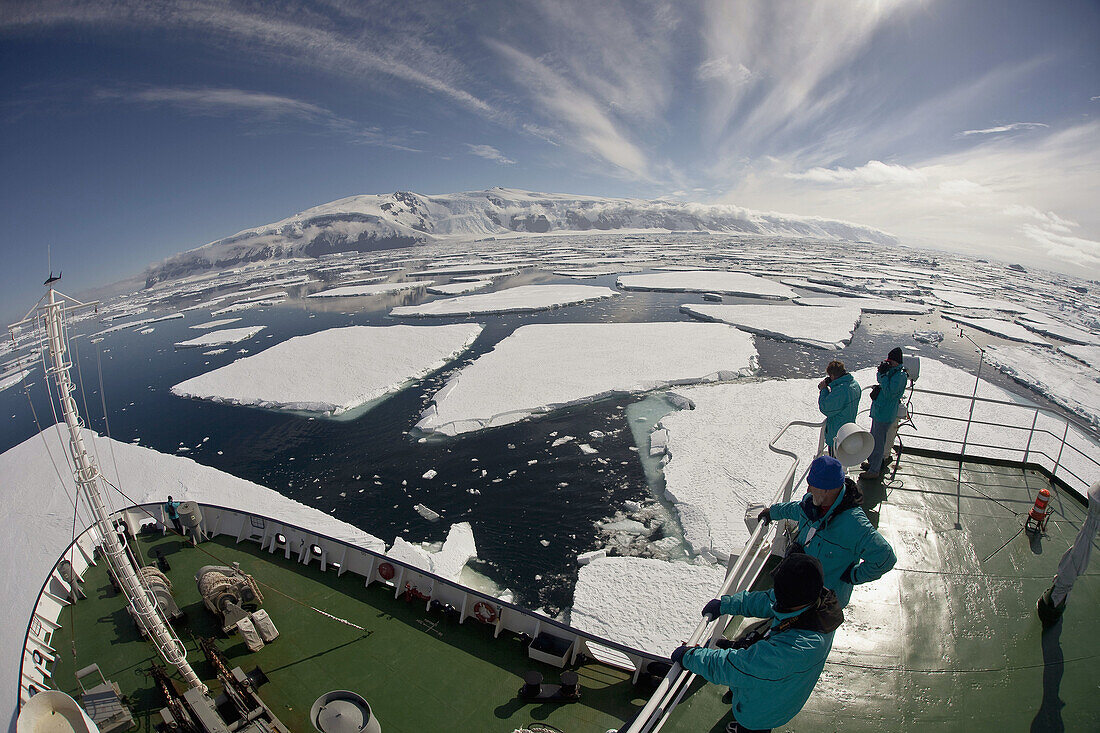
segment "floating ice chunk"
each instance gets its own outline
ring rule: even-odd
[[[672,292],[709,292],[722,294],[779,299],[792,298],[797,295],[791,288],[763,277],[737,272],[698,270],[625,275],[618,278],[617,283],[618,287],[628,290],[648,290]]]
[[[199,324],[189,326],[190,329],[204,330],[221,327],[242,320],[239,318],[227,318],[225,319],[218,319]]]
[[[684,304],[680,310],[703,320],[728,323],[748,332],[801,343],[823,349],[838,349],[849,342],[861,316],[860,310],[855,307],[796,306],[790,305],[736,305]]]
[[[563,436],[554,440],[551,445],[553,447],[557,447],[566,443],[570,442],[575,439],[573,436]]]
[[[13,372],[0,376],[0,391],[3,391],[20,383],[30,374],[30,370],[18,370]]]
[[[486,287],[492,284],[493,280],[477,280],[466,282],[453,282],[443,285],[428,287],[427,290],[429,293],[445,295],[456,295],[469,292]]]
[[[422,476],[423,479],[430,480],[435,478],[438,474],[435,469],[428,469]]]
[[[452,435],[517,421],[564,406],[582,403],[612,394],[648,391],[670,385],[713,380],[721,370],[747,374],[755,369],[756,355],[750,336],[722,325],[693,323],[580,323],[572,324],[536,324],[521,327],[452,378],[434,397],[434,404],[423,414],[417,428]]]
[[[560,284],[556,285],[527,285],[489,293],[470,295],[438,300],[418,305],[394,307],[389,315],[418,317],[464,315],[530,311],[536,311],[621,295],[612,289],[598,286]]]
[[[931,330],[925,331],[914,331],[913,336],[914,340],[922,343],[933,344],[937,344],[943,341],[944,335],[942,332]]]
[[[579,565],[586,565],[595,560],[605,558],[607,557],[607,549],[604,548],[579,554],[577,557],[577,561]]]
[[[1012,378],[1080,416],[1096,427],[1100,427],[1100,372],[1054,351],[1027,346],[989,346],[986,351],[986,359]]]
[[[668,432],[663,429],[656,429],[650,435],[650,450],[649,452],[651,456],[658,456],[663,455],[667,452],[668,446]]]
[[[356,285],[339,287],[310,294],[308,298],[348,297],[369,296],[397,292],[425,287],[433,284],[433,280],[415,280],[403,282],[380,283]]]
[[[578,444],[578,448],[586,455],[597,454],[598,450],[586,443]]]
[[[224,348],[219,348],[217,349],[213,349],[203,352],[203,355],[216,355],[224,353],[228,350]]]
[[[143,335],[147,335],[151,334],[155,332],[155,328],[151,327],[140,329],[139,333]]]
[[[440,514],[422,504],[418,503],[413,507],[421,516],[429,521],[434,522],[440,518]]]
[[[73,526],[73,508],[67,492],[73,492],[71,474],[62,485],[51,462],[68,453],[68,442],[61,443],[60,433],[51,426],[0,455],[0,475],[6,476],[0,488],[4,509],[0,514],[0,535],[20,552],[8,553],[0,565],[6,585],[0,607],[6,620],[0,627],[0,651],[6,659],[21,659],[27,627],[41,589],[41,585],[71,541]],[[113,458],[100,464],[100,470],[111,483],[126,492],[126,498],[107,485],[108,501],[119,508],[135,503],[161,505],[168,489],[176,499],[197,501],[236,509],[246,513],[261,510],[275,521],[297,525],[376,552],[385,551],[385,545],[380,539],[322,512],[292,500],[268,488],[200,464],[188,458],[164,454],[129,443],[114,441],[83,429],[82,434],[89,449]],[[0,671],[0,688],[13,692],[18,689],[18,665],[4,665]],[[79,512],[77,532],[85,530],[84,511]]]
[[[598,430],[594,430],[589,432],[589,436],[592,440],[596,441],[603,440],[606,436],[605,432]]]
[[[190,340],[176,343],[175,348],[203,348],[235,344],[250,338],[266,328],[261,325],[241,328],[212,331]]]
[[[400,325],[383,327],[356,326],[332,329],[290,339],[255,355],[175,385],[171,390],[174,394],[230,403],[338,414],[400,389],[405,384],[441,367],[471,344],[483,329],[475,323],[422,327]]]
[[[577,628],[641,650],[667,656],[691,634],[698,622],[700,610],[720,589],[725,577],[721,567],[631,557],[595,558],[580,568],[569,622]]]
[[[1053,337],[1062,341],[1078,345],[1095,345],[1100,343],[1100,337],[1082,329],[1062,323],[1040,314],[1027,314],[1019,318],[1018,322],[1026,328],[1036,333]]]
[[[1043,346],[1049,346],[1047,342],[1035,336],[1025,328],[1013,322],[999,319],[985,318],[970,318],[944,313],[943,318],[1010,340]]]
[[[628,519],[624,519],[619,521],[606,523],[599,526],[601,531],[607,533],[612,533],[623,532],[633,534],[644,534],[648,531],[646,527],[643,523],[636,520]]]

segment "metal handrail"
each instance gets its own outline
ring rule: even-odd
[[[696,676],[677,663],[673,665],[646,704],[623,733],[656,733],[660,731]],[[742,552],[733,563],[717,596],[728,595],[751,588],[771,550],[773,534],[778,535],[778,521],[772,526],[759,521]],[[775,503],[789,501],[796,485],[800,485],[808,473],[808,466],[796,483],[795,477],[799,462],[797,453],[775,446],[790,427],[799,426],[818,428],[820,432],[817,452],[821,453],[824,437],[824,422],[791,421],[781,429],[769,443],[770,451],[792,458],[792,463],[775,495]],[[720,636],[725,627],[724,616],[711,620],[703,616],[685,644],[691,646],[698,645],[709,646]]]

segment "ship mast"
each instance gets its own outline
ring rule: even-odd
[[[144,579],[136,570],[122,538],[114,527],[104,506],[104,493],[100,484],[102,477],[95,462],[86,449],[82,432],[84,425],[73,396],[76,387],[70,375],[72,364],[67,355],[68,345],[63,321],[66,312],[96,305],[82,303],[55,291],[52,284],[61,278],[50,275],[45,303],[41,305],[36,316],[15,324],[11,328],[34,321],[44,320],[51,364],[46,374],[54,379],[62,412],[69,434],[70,454],[73,460],[73,473],[77,488],[89,506],[101,538],[108,563],[139,623],[163,659],[178,670],[189,687],[199,689],[205,694],[207,689],[187,661],[185,647],[171,629],[154,600],[153,594]],[[66,307],[66,299],[73,304]]]

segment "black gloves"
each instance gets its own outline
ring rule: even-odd
[[[758,516],[758,521],[762,522],[766,524],[770,523],[772,520],[770,513],[770,507],[760,512]]]
[[[676,649],[674,650],[670,656],[671,661],[675,664],[681,664],[684,656],[688,650],[695,647],[689,647],[685,645],[681,645]]]
[[[710,621],[717,619],[721,614],[721,600],[716,598],[707,602],[702,611],[702,615]]]
[[[872,401],[877,399],[881,391],[881,386],[877,384],[872,387],[870,391],[870,397]]]
[[[853,575],[854,569],[856,568],[856,564],[852,564],[842,572],[841,580],[850,584],[854,585],[856,584]]]

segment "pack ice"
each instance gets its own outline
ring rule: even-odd
[[[585,285],[559,284],[555,285],[530,285],[511,288],[495,292],[463,296],[437,300],[417,305],[394,307],[389,315],[418,317],[468,315],[528,311],[534,311],[613,297],[620,294],[616,291],[605,287]]]
[[[823,349],[839,349],[848,343],[861,317],[861,309],[853,305],[824,306],[713,304],[683,304],[680,310],[694,317],[704,320],[727,323],[747,332],[801,343]]]
[[[173,394],[225,403],[307,411],[336,415],[398,390],[403,385],[443,366],[472,343],[483,329],[479,324],[455,324],[439,326],[357,326],[337,328],[292,338],[254,355],[177,384],[171,388]]]
[[[416,426],[423,431],[452,435],[514,422],[558,408],[590,401],[610,394],[642,392],[669,386],[731,377],[755,370],[757,354],[749,336],[723,324],[678,323],[600,323],[536,324],[520,327],[491,351],[464,368],[438,392]]]
[[[778,299],[793,298],[797,294],[791,288],[768,279],[745,273],[703,270],[676,271],[625,275],[618,277],[617,286],[627,290],[645,290],[679,292],[711,292],[732,295]]]
[[[414,280],[403,282],[363,284],[343,286],[313,293],[306,297],[312,298],[345,297],[354,297],[376,295],[404,291],[433,285],[434,280]]]
[[[251,338],[267,327],[261,325],[232,329],[226,329],[211,331],[189,340],[175,343],[175,348],[204,348],[234,344]]]

